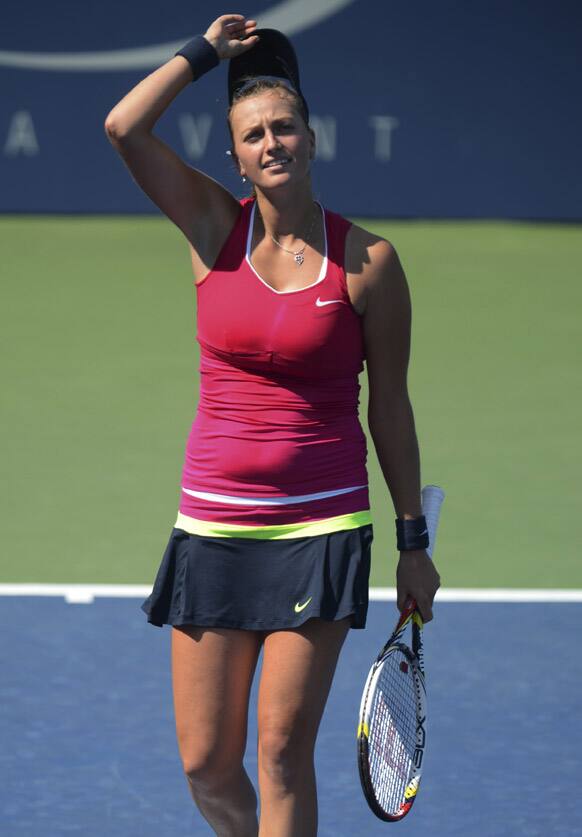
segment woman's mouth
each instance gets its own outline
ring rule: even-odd
[[[262,168],[272,168],[285,165],[291,162],[291,158],[284,157],[282,158],[277,158],[276,160],[272,160],[265,164]]]

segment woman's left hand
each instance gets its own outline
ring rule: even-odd
[[[433,617],[432,606],[435,595],[440,585],[440,577],[434,564],[424,549],[401,552],[396,574],[397,578],[397,608],[402,611],[408,598],[413,598],[416,602],[421,615],[424,622],[430,622]]]

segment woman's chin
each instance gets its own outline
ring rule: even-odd
[[[305,177],[298,177],[297,173],[285,172],[284,171],[275,175],[274,173],[266,177],[261,177],[253,184],[256,189],[266,192],[288,188],[295,188],[304,186],[306,181],[309,182],[309,174]]]

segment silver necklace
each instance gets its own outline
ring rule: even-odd
[[[294,256],[294,260],[299,267],[304,263],[304,252],[308,243],[314,227],[317,210],[315,206],[311,224],[308,232],[304,239],[304,245],[299,251],[293,251],[283,247],[271,233],[269,233],[271,239],[279,248]],[[261,216],[265,230],[267,229]]]

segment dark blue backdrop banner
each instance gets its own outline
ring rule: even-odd
[[[286,32],[295,43],[318,142],[313,174],[316,195],[327,205],[344,214],[364,216],[582,219],[582,4],[577,0],[451,0],[392,3],[387,0],[255,0],[248,5],[176,0],[167,6],[135,0],[90,2],[10,0],[3,4],[0,40],[0,208],[4,212],[157,212],[133,181],[104,136],[103,123],[108,112],[133,85],[171,57],[190,36],[205,29],[220,14],[234,10]],[[193,166],[201,168],[241,197],[245,192],[226,155],[229,144],[226,122],[226,65],[222,65],[179,95],[156,125],[155,132]]]

